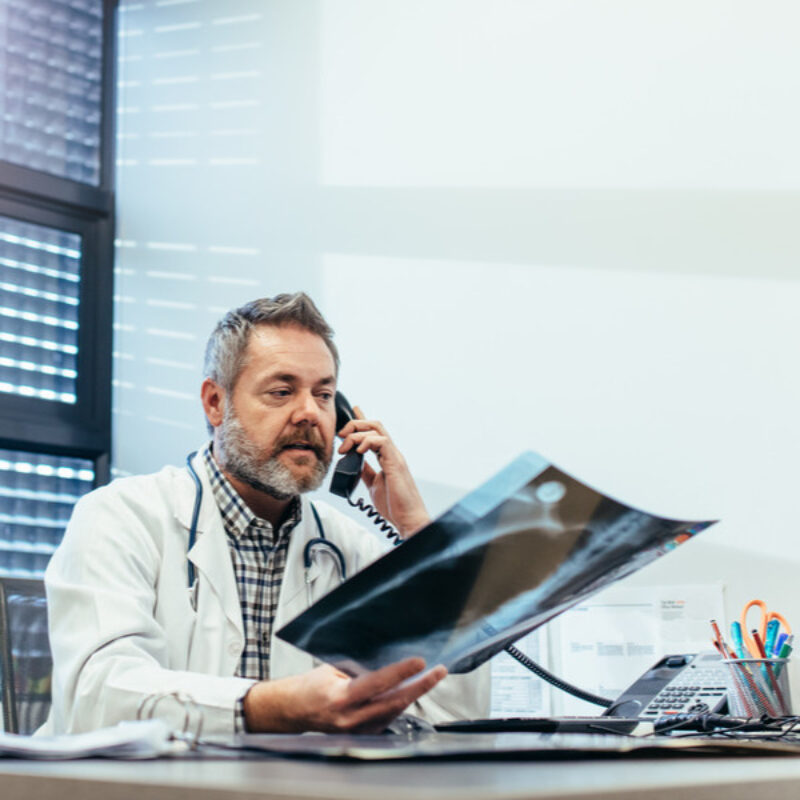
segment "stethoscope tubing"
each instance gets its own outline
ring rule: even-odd
[[[313,551],[320,548],[324,548],[336,559],[341,582],[346,580],[347,574],[345,558],[340,548],[334,543],[327,539],[321,519],[317,510],[313,503],[310,504],[319,536],[311,539],[305,544],[303,552],[303,561],[307,576],[313,561]],[[187,555],[196,542],[199,515],[203,497],[203,489],[201,481],[192,462],[198,451],[193,451],[187,455],[186,464],[195,485],[195,497],[188,540]],[[194,588],[196,577],[195,567],[191,560],[187,558],[188,585],[190,590]]]

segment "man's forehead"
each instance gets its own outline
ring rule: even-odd
[[[298,368],[324,365],[332,375],[335,371],[334,359],[326,343],[320,336],[297,325],[274,326],[270,325],[259,325],[254,328],[249,338],[245,354],[247,363],[258,362],[260,367],[292,370]]]

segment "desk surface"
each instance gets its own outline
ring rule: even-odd
[[[689,790],[693,800],[751,800],[755,797],[794,800],[800,795],[800,758],[747,758],[702,758],[651,760],[556,762],[466,762],[355,764],[317,762],[268,758],[253,760],[165,760],[142,762],[82,761],[40,763],[0,759],[0,783],[3,800],[78,800],[331,800],[484,800],[520,800],[527,797],[536,800],[671,800]]]

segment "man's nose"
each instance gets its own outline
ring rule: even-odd
[[[292,423],[296,425],[304,423],[315,425],[319,423],[320,416],[319,407],[315,397],[310,392],[299,394],[297,400],[291,419]]]

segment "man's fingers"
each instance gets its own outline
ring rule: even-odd
[[[430,671],[417,680],[402,687],[391,690],[376,698],[351,714],[352,729],[365,732],[371,731],[380,732],[396,717],[415,701],[429,691],[447,675],[447,670],[440,665]]]
[[[347,426],[337,433],[343,444],[349,440],[359,442],[368,436],[372,435],[384,438],[387,442],[391,441],[390,437],[382,431],[371,427],[349,427],[353,425],[351,421]]]
[[[362,434],[355,434],[354,437],[358,443],[356,448],[357,452],[364,454],[371,451],[380,459],[390,440],[385,437],[373,432],[369,432]]]
[[[388,691],[374,698],[376,702],[388,701],[394,703],[395,701],[401,703],[404,708],[429,691],[447,675],[447,671],[444,666],[438,665],[415,680]]]
[[[364,460],[362,467],[361,477],[368,489],[371,489],[376,478],[377,474],[373,468]]]
[[[353,679],[350,684],[348,692],[348,704],[357,705],[370,702],[374,698],[391,690],[404,681],[422,671],[426,667],[423,659],[414,657],[395,663]]]
[[[369,451],[373,451],[378,457],[387,452],[391,441],[388,437],[382,435],[372,430],[367,431],[357,431],[346,436],[339,448],[339,452],[343,453],[354,448],[360,453],[364,454]]]
[[[384,436],[388,437],[388,433],[381,422],[376,420],[364,420],[363,415],[350,420],[337,433],[342,439],[351,433],[369,431],[374,431]]]

